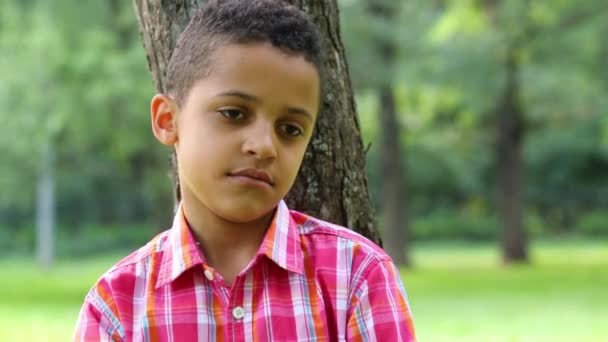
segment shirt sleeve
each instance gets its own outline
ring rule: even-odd
[[[99,295],[95,288],[87,296],[79,314],[73,337],[73,342],[90,341],[98,342],[115,341],[123,341],[120,331],[121,329],[115,314],[111,311],[111,303],[104,302]],[[106,308],[105,311],[99,307]]]
[[[352,297],[347,317],[347,341],[416,341],[412,316],[406,293],[398,271],[393,262],[389,260],[379,262],[371,268],[368,274],[356,289]]]

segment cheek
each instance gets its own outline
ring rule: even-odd
[[[204,178],[203,175],[214,174],[218,167],[222,165],[221,162],[227,153],[220,148],[225,145],[216,139],[200,133],[196,134],[189,134],[182,137],[176,149],[178,157],[178,167],[188,174],[189,177]],[[204,173],[200,171],[204,168],[208,171]]]

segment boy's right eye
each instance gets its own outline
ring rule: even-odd
[[[220,114],[228,119],[233,120],[242,120],[246,117],[243,111],[238,109],[221,109],[217,111],[220,113]]]

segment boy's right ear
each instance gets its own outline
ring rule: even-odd
[[[177,141],[178,136],[177,131],[177,115],[178,107],[176,102],[170,97],[164,94],[157,94],[152,98],[151,105],[151,123],[153,132],[158,141],[165,145],[174,145]]]

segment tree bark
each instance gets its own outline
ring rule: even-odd
[[[309,13],[320,30],[326,54],[322,69],[324,91],[321,109],[316,128],[296,181],[286,199],[289,206],[322,219],[346,226],[360,233],[380,245],[381,241],[374,222],[374,213],[368,191],[363,148],[345,53],[340,33],[337,1],[297,0],[288,1]],[[141,34],[156,89],[160,92],[165,91],[165,70],[178,36],[205,0],[133,0]],[[175,187],[176,201],[180,200],[179,183],[176,174],[175,157],[172,162]]]
[[[497,201],[499,218],[502,232],[501,236],[503,259],[506,263],[528,261],[528,240],[523,221],[524,165],[522,156],[525,134],[524,112],[520,97],[520,60],[517,54],[517,48],[512,47],[508,49],[505,65],[506,83],[502,96],[498,103],[497,110],[497,134],[496,157],[498,197]]]

